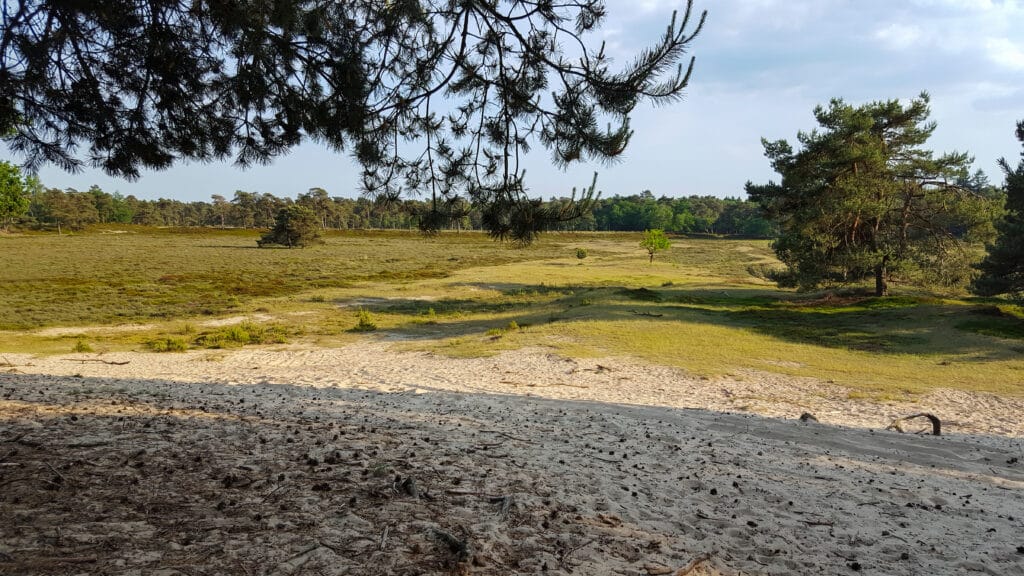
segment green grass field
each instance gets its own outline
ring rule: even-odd
[[[855,394],[882,399],[916,394],[937,386],[1024,395],[1024,322],[1020,309],[1005,303],[905,290],[889,298],[784,291],[749,274],[748,267],[775,262],[767,241],[678,239],[650,265],[637,234],[550,234],[525,250],[492,242],[479,233],[463,233],[427,238],[411,233],[362,232],[329,234],[324,245],[306,249],[256,249],[257,231],[165,230],[129,227],[99,227],[73,235],[0,235],[0,352],[62,353],[135,349],[171,352],[194,348],[224,348],[248,345],[334,345],[386,335],[402,339],[404,347],[458,356],[477,356],[525,346],[544,345],[570,356],[629,355],[711,377],[756,370],[820,378],[855,388]],[[586,248],[587,258],[577,259],[576,248]]]

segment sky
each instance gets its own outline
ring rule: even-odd
[[[648,189],[657,196],[712,195],[722,197],[744,197],[744,183],[778,179],[764,157],[760,138],[796,140],[797,131],[814,129],[813,107],[838,97],[855,104],[896,98],[906,101],[927,90],[931,97],[932,118],[938,126],[926,147],[937,152],[969,152],[995,184],[1004,181],[996,161],[1003,156],[1015,164],[1022,147],[1013,134],[1016,121],[1024,119],[1024,0],[695,0],[695,10],[708,10],[707,26],[690,47],[697,63],[683,101],[666,106],[641,105],[631,118],[635,134],[623,158],[613,165],[577,164],[564,171],[550,165],[548,153],[538,145],[525,161],[527,187],[535,197],[567,196],[573,188],[588,185],[596,171],[603,196],[636,194]],[[50,165],[40,172],[41,181],[49,187],[87,189],[95,183],[105,190],[148,199],[209,200],[214,193],[231,198],[236,189],[292,197],[313,187],[323,187],[333,196],[358,196],[358,168],[349,158],[306,143],[268,165],[241,170],[230,163],[184,164],[128,182],[91,169],[72,175]],[[663,34],[674,9],[684,8],[686,0],[607,0],[608,18],[593,39],[595,46],[606,41],[607,52],[623,63]]]

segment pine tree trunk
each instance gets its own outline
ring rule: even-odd
[[[877,297],[888,296],[887,273],[887,263],[889,259],[889,255],[885,255],[875,269],[875,294]]]

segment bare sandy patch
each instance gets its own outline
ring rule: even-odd
[[[1021,466],[1021,400],[943,390],[910,403],[850,400],[841,386],[752,371],[730,378],[706,380],[621,358],[569,360],[537,348],[460,361],[425,353],[397,352],[385,341],[334,349],[244,349],[223,352],[213,363],[203,351],[174,354],[125,353],[38,358],[11,354],[0,387],[0,517],[10,519],[0,534],[0,572],[24,574],[574,574],[905,574],[1019,573],[1023,572],[1024,470]],[[947,433],[939,437],[882,430],[894,418],[925,410],[941,416]],[[801,412],[813,412],[821,423],[800,423]]]

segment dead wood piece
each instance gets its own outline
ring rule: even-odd
[[[649,576],[661,576],[669,574],[672,574],[675,570],[666,566],[654,564],[645,564],[644,569]]]
[[[506,496],[490,497],[490,502],[496,504],[501,504],[500,515],[503,518],[507,518],[510,509],[514,504],[514,495],[504,495]]]
[[[534,442],[530,440],[523,438],[511,435],[501,431],[497,430],[482,430],[482,432],[491,433],[497,434],[513,440],[533,444]]]
[[[91,439],[78,442],[72,443],[66,445],[67,448],[90,448],[104,446],[111,442],[104,440]]]
[[[415,479],[410,476],[407,477],[399,483],[399,487],[402,492],[415,499],[419,499],[420,495]]]
[[[447,532],[439,529],[433,528],[431,534],[434,539],[445,546],[448,551],[459,559],[464,559],[468,554],[469,549],[468,542],[458,538]]]
[[[42,446],[42,442],[26,438],[28,432],[23,432],[7,439],[0,439],[0,443],[15,443],[30,447],[38,447]]]
[[[631,310],[630,312],[634,314],[634,315],[652,317],[663,317],[665,314],[658,313],[654,313],[643,311]]]
[[[41,557],[33,560],[34,563],[49,564],[88,564],[97,562],[97,556],[91,556],[65,557]]]
[[[799,420],[802,422],[818,422],[818,420],[813,414],[808,412],[805,412],[800,415]]]
[[[65,358],[62,360],[69,361],[78,362],[83,364],[89,362],[102,363],[108,365],[126,365],[130,363],[130,361],[110,361],[98,358],[77,359],[71,358]]]
[[[390,529],[390,525],[386,525],[383,530],[379,541],[378,550],[382,551],[385,549]]]
[[[901,433],[905,432],[902,426],[902,422],[918,418],[927,418],[930,422],[932,426],[932,435],[938,436],[941,435],[941,422],[939,418],[930,413],[918,413],[893,420],[886,429],[889,430],[895,430]]]
[[[307,563],[311,558],[313,553],[323,547],[318,541],[317,543],[307,548],[278,565],[275,574],[289,574],[296,571]]]
[[[66,482],[67,478],[60,472],[56,469],[49,463],[45,462],[46,467],[51,471],[59,478],[61,482]]]
[[[129,455],[121,462],[120,466],[123,467],[127,465],[131,461],[142,456],[146,453],[146,449],[138,449]]]
[[[710,560],[711,556],[709,553],[704,553],[691,560],[687,565],[681,568],[674,573],[674,576],[685,576],[691,573],[701,564]]]

